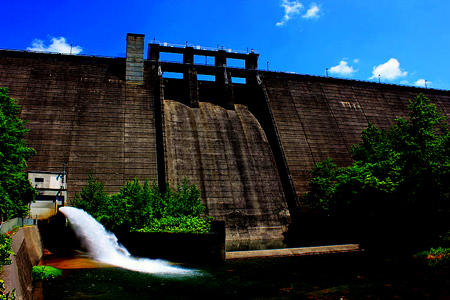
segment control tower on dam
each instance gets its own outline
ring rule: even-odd
[[[301,220],[309,212],[301,200],[310,178],[309,172],[315,163],[331,156],[340,167],[351,163],[350,146],[359,141],[361,131],[369,121],[382,128],[388,128],[396,117],[406,117],[408,101],[421,92],[431,99],[445,114],[450,115],[450,92],[446,91],[258,70],[257,52],[239,53],[221,49],[205,49],[195,46],[173,46],[161,43],[144,44],[144,34],[127,34],[127,58],[116,58],[0,50],[0,85],[9,87],[11,96],[22,106],[21,119],[29,120],[27,141],[38,153],[27,162],[30,170],[58,172],[66,162],[68,198],[66,204],[85,185],[87,173],[91,170],[104,182],[108,192],[117,192],[124,183],[135,178],[177,183],[185,177],[198,186],[208,214],[226,222],[227,240],[281,239],[289,223]],[[163,61],[166,54],[180,57],[177,61]],[[241,68],[231,67],[231,61],[241,61]],[[144,57],[145,46],[149,55]]]

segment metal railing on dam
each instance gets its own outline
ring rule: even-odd
[[[37,225],[37,219],[25,218],[16,218],[9,220],[1,224],[0,225],[0,231],[3,235],[4,234],[10,231],[16,227],[22,227],[28,225]]]

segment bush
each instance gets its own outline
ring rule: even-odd
[[[5,289],[5,285],[3,280],[0,280],[0,300],[16,300],[17,298],[15,296],[15,290],[14,288],[11,292],[5,293],[4,294]]]
[[[55,268],[51,266],[34,266],[32,270],[32,276],[33,280],[42,280],[53,279],[57,277],[62,275],[62,270]]]
[[[72,206],[85,210],[108,229],[115,232],[122,231],[159,232],[179,232],[202,233],[210,232],[211,217],[202,218],[201,214],[206,210],[200,199],[200,192],[194,183],[192,186],[186,178],[173,189],[166,183],[164,194],[160,189],[155,181],[151,182],[146,180],[142,185],[137,178],[125,184],[118,193],[111,195],[106,194],[103,182],[94,177],[92,170],[88,175],[88,185],[82,189],[80,195],[76,194],[72,202]]]
[[[415,257],[426,261],[429,266],[435,267],[446,268],[450,267],[450,248],[444,248],[438,247],[440,248],[432,248],[429,250],[420,252],[415,255]]]
[[[0,234],[0,272],[2,271],[2,267],[5,265],[10,265],[12,262],[10,258],[10,255],[15,255],[11,248],[12,239],[9,234]],[[5,285],[3,280],[0,280],[0,300],[14,300],[16,299],[15,294],[15,289],[8,293],[5,293]]]
[[[10,258],[10,255],[15,255],[11,248],[12,239],[11,238],[8,234],[0,234],[0,272],[1,270],[3,265],[10,265],[12,262]]]
[[[175,217],[170,216],[159,219],[153,219],[151,223],[147,226],[141,229],[135,231],[142,232],[159,232],[182,233],[206,233],[210,232],[211,228],[211,221],[212,217],[208,217],[206,220],[201,218],[195,217],[185,216]]]
[[[87,179],[88,185],[82,189],[81,194],[75,194],[72,203],[73,206],[83,210],[90,213],[96,219],[103,206],[107,203],[109,197],[105,190],[104,183],[95,178],[92,169],[88,174]]]

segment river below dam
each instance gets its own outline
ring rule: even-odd
[[[159,273],[146,273],[133,271],[99,262],[88,257],[83,253],[76,252],[73,256],[60,257],[46,256],[42,261],[42,265],[50,265],[63,270],[63,275],[55,279],[48,280],[35,284],[34,299],[56,300],[67,299],[289,299],[324,288],[329,284],[329,280],[323,281],[321,277],[326,272],[328,277],[339,274],[339,278],[348,274],[349,267],[345,265],[358,259],[358,253],[340,253],[317,256],[291,257],[276,257],[228,260],[224,263],[206,266],[202,265],[175,265],[173,266],[194,271],[187,274]]]
[[[146,273],[133,271],[92,260],[82,253],[76,253],[69,257],[46,256],[41,263],[63,269],[63,276],[34,284],[33,299],[57,300],[72,299],[397,299],[450,299],[450,271],[435,271],[408,260],[387,260],[383,258],[371,256],[364,252],[349,252],[322,255],[313,255],[282,257],[270,257],[246,259],[233,259],[217,265],[175,265],[179,267],[194,270],[190,275],[182,274]]]
[[[133,257],[118,243],[116,238],[95,223],[83,213],[69,209],[66,214],[75,228],[77,223],[82,224],[77,233],[88,252],[75,251],[65,256],[46,253],[40,264],[53,266],[62,270],[62,276],[56,278],[34,283],[33,299],[57,300],[72,299],[351,299],[434,298],[444,295],[450,295],[448,288],[450,280],[450,272],[439,273],[410,259],[387,258],[362,251],[334,253],[315,255],[276,256],[236,258],[217,263],[179,264],[161,260]]]

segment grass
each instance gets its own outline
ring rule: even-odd
[[[448,270],[431,268],[411,258],[405,259],[393,258],[389,259],[376,257],[363,252],[311,256],[233,260],[217,266],[189,266],[198,269],[202,275],[186,277],[166,276],[138,273],[117,268],[86,269],[65,271],[65,276],[43,282],[43,299],[252,299],[406,299],[428,299],[433,298],[450,299],[450,274]]]

